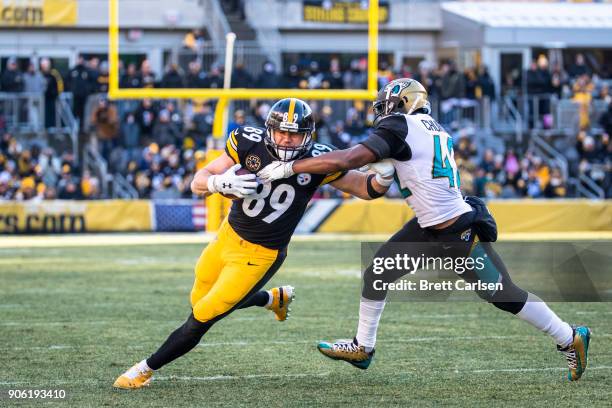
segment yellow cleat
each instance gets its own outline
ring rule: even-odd
[[[294,300],[295,294],[295,289],[291,286],[286,285],[281,287],[273,288],[269,290],[272,296],[272,302],[265,308],[274,312],[276,320],[281,321],[285,321],[289,317],[290,311],[290,303]]]
[[[149,385],[152,379],[153,374],[153,370],[149,370],[145,369],[143,370],[139,368],[139,364],[136,364],[116,379],[112,387],[123,389],[137,389]]]

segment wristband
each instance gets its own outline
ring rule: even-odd
[[[367,192],[370,197],[374,199],[377,198],[384,196],[385,193],[381,193],[375,190],[375,189],[372,184],[372,180],[375,176],[374,174],[370,174],[367,178],[366,184],[367,186]]]

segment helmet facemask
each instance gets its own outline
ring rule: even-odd
[[[266,135],[264,139],[265,144],[269,152],[278,160],[286,162],[295,160],[304,155],[309,150],[312,143],[312,134],[308,131],[306,132],[288,131],[292,133],[303,133],[302,143],[297,146],[286,146],[280,145],[275,141],[273,132],[276,130],[286,131],[282,127],[278,129],[268,127],[266,131]],[[297,124],[291,123],[292,126]]]

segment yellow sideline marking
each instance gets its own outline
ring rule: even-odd
[[[118,233],[114,234],[104,233],[97,234],[48,235],[26,236],[0,236],[0,248],[64,247],[135,245],[176,244],[204,244],[210,242],[216,234],[204,233]],[[499,236],[499,241],[569,241],[592,240],[612,240],[612,231],[579,231],[560,233],[556,232],[542,233],[506,233]],[[315,234],[294,236],[291,242],[331,242],[335,241],[352,242],[377,242],[387,240],[392,234],[338,234],[316,233]]]

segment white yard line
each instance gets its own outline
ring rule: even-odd
[[[442,336],[414,337],[395,339],[380,340],[378,344],[410,344],[420,342],[450,342],[472,340],[472,341],[493,340],[511,340],[520,338],[524,339],[526,335],[490,335],[486,336]],[[197,346],[202,348],[215,347],[242,346],[257,346],[276,345],[285,346],[310,344],[315,345],[317,340],[291,340],[285,341],[271,340],[269,341],[240,341],[202,342]],[[113,345],[95,344],[89,344],[85,345],[57,345],[41,346],[19,347],[8,347],[0,348],[0,351],[34,351],[38,350],[43,351],[73,349],[90,349],[111,348],[118,347]],[[129,345],[122,348],[135,349],[141,349],[145,346],[137,346]],[[597,333],[597,337],[612,337],[612,334],[604,333]]]
[[[98,234],[46,235],[40,236],[0,236],[0,248],[16,248],[63,247],[136,245],[171,244],[201,244],[208,243],[214,238],[214,234],[204,233],[102,233]],[[500,233],[499,241],[559,241],[592,240],[612,240],[612,231],[576,231],[577,232],[549,233]],[[316,233],[307,235],[294,235],[292,242],[335,242],[339,241],[358,242],[383,242],[392,234],[378,234]]]
[[[153,377],[153,382],[160,381],[210,382],[217,381],[229,381],[259,379],[276,379],[293,378],[298,379],[302,378],[323,377],[331,376],[332,372],[322,372],[318,373],[296,373],[272,374],[221,375],[209,376],[157,376]],[[558,367],[543,367],[539,368],[509,368],[489,369],[459,370],[437,369],[433,368],[427,369],[431,372],[446,372],[450,371],[457,374],[467,374],[471,373],[478,374],[505,373],[523,373],[553,371],[566,371],[568,368]],[[112,379],[74,379],[70,380],[56,380],[46,381],[43,383],[35,383],[27,381],[0,381],[0,386],[28,385],[33,386],[40,384],[40,386],[61,385],[87,385],[110,384]],[[607,371],[612,370],[612,366],[595,366],[587,368],[587,371],[598,371],[602,370]],[[396,372],[397,375],[408,374],[414,374],[414,371]]]

